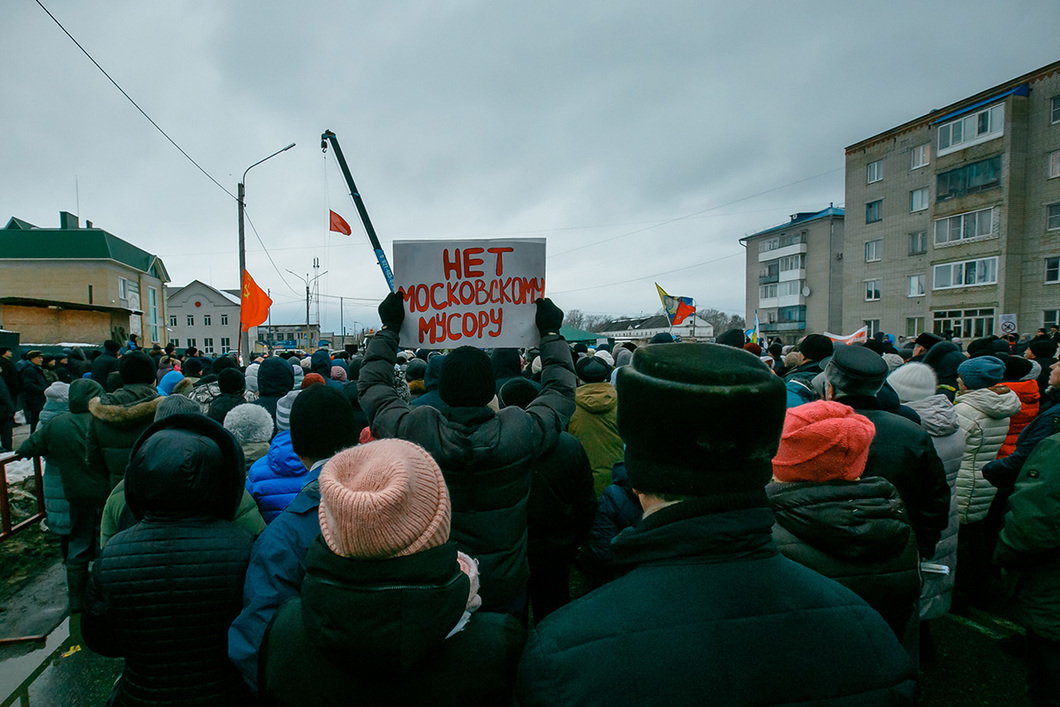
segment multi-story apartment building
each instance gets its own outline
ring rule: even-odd
[[[166,293],[168,316],[168,343],[172,343],[179,351],[194,346],[206,355],[219,355],[233,351],[238,351],[240,331],[240,303],[239,290],[220,290],[194,279],[189,285],[177,288],[167,288]],[[256,328],[251,327],[249,334],[251,343],[257,338]]]
[[[12,216],[0,233],[0,294],[11,311],[4,314],[5,326],[22,330],[24,340],[36,343],[81,342],[100,344],[103,338],[114,338],[124,343],[128,335],[136,334],[143,346],[165,343],[165,300],[162,287],[170,279],[161,259],[102,229],[96,228],[88,220],[82,228],[76,215],[60,211],[60,228],[42,228]]]
[[[967,338],[1004,333],[998,323],[1001,314],[1016,314],[1020,333],[1058,322],[1060,306],[1060,61],[916,118],[846,148],[846,209],[850,217],[845,226],[844,330],[863,326],[897,335],[913,336],[925,330]]]
[[[751,327],[757,309],[762,334],[770,338],[778,336],[786,343],[793,343],[806,333],[837,332],[841,328],[843,308],[842,292],[843,274],[844,210],[831,205],[820,211],[793,214],[789,222],[740,238],[746,249],[746,320]]]

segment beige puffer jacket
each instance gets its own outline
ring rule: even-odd
[[[959,418],[960,425],[967,435],[966,446],[957,479],[957,501],[960,524],[972,523],[985,519],[997,489],[983,478],[982,469],[987,463],[997,458],[998,452],[1006,437],[1010,418],[1020,411],[1021,405],[1020,399],[1011,389],[1002,386],[973,390],[958,394],[954,406]]]

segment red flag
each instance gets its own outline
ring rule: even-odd
[[[249,273],[244,269],[242,279],[240,319],[242,331],[248,331],[250,327],[259,325],[267,320],[269,309],[273,302],[268,296],[255,282]]]
[[[330,225],[329,230],[333,232],[338,232],[348,236],[352,234],[352,230],[348,223],[338,214],[332,210],[330,212]]]

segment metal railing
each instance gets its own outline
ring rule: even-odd
[[[34,492],[36,503],[36,513],[13,525],[10,492],[7,477],[7,465],[15,461],[29,458],[17,455],[0,457],[0,543],[22,530],[43,519],[45,515],[42,462],[40,456],[33,457],[34,469]]]

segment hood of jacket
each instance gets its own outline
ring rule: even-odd
[[[292,390],[294,379],[293,369],[290,364],[278,357],[269,357],[258,366],[258,392],[261,397],[282,397]]]
[[[1032,406],[1038,404],[1041,398],[1041,393],[1037,383],[1037,379],[1012,382],[1003,382],[1001,385],[1010,389],[1018,396],[1023,406]]]
[[[286,430],[277,434],[273,439],[267,454],[269,469],[278,476],[293,477],[303,475],[308,471],[300,459],[293,450],[290,431]]]
[[[925,355],[922,362],[931,367],[936,373],[937,379],[939,384],[953,383],[956,379],[958,366],[967,359],[956,344],[950,341],[941,341],[932,346]]]
[[[310,372],[319,374],[326,380],[331,379],[331,370],[333,365],[330,354],[327,350],[321,349],[312,354],[310,361]]]
[[[954,433],[960,428],[959,417],[954,409],[952,404],[944,394],[936,394],[920,400],[907,402],[906,406],[914,410],[921,418],[921,427],[933,437],[944,437]]]
[[[341,557],[331,552],[319,534],[307,551],[306,573],[301,592],[303,622],[310,640],[341,661],[357,665],[359,673],[403,674],[408,672],[436,650],[460,620],[469,599],[470,579],[459,569],[455,545],[450,543],[408,556],[379,560],[369,560]]]
[[[804,542],[830,555],[847,559],[889,558],[900,555],[907,545],[911,529],[903,514],[903,505],[894,486],[882,477],[868,477],[857,481],[835,481],[820,483],[770,483],[766,488],[778,524]]]
[[[171,395],[177,384],[184,380],[182,373],[176,370],[171,370],[162,376],[158,385],[158,390],[161,395],[166,396]]]
[[[164,518],[203,516],[232,521],[243,496],[244,466],[243,452],[233,436],[219,424],[203,415],[177,414],[165,418],[147,428],[132,447],[125,476],[125,496],[129,509],[137,520],[150,516]]]
[[[425,385],[428,392],[437,390],[440,382],[442,367],[445,358],[444,355],[432,356],[428,363],[424,378]]]
[[[955,403],[968,405],[988,417],[995,419],[1001,419],[1011,417],[1020,411],[1021,405],[1019,397],[1011,389],[1001,386],[966,391],[957,396]]]
[[[71,413],[82,413],[88,410],[89,402],[94,398],[100,397],[104,392],[103,387],[97,382],[90,379],[82,378],[74,381],[70,384],[69,393],[69,408]]]
[[[145,418],[153,418],[157,406],[161,399],[154,387],[148,384],[136,384],[123,387],[115,391],[90,400],[87,408],[93,417],[103,422],[121,427],[142,425]]]
[[[615,387],[608,382],[583,384],[575,390],[575,399],[576,405],[590,413],[598,415],[608,413],[617,406],[617,393]]]

